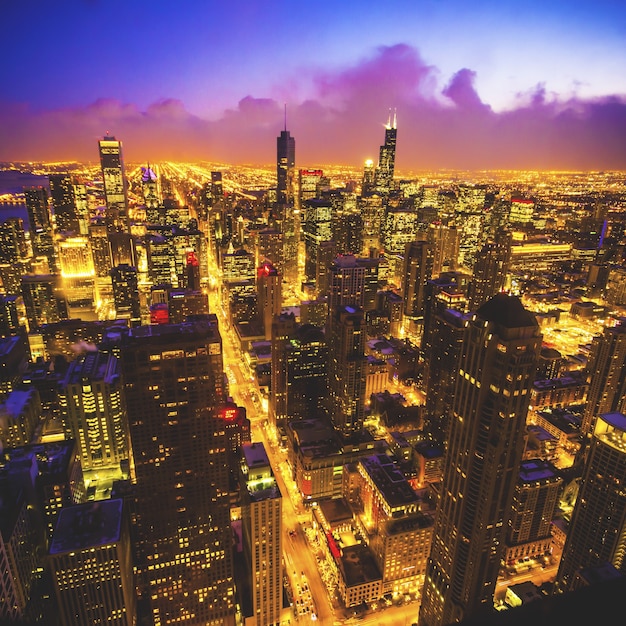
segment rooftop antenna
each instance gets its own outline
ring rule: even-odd
[[[284,105],[284,130],[287,131],[287,106],[285,102]]]
[[[394,109],[393,124],[392,128],[396,129],[397,127],[397,110],[395,107]]]

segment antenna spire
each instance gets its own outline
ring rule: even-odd
[[[284,130],[287,131],[287,106],[285,102],[284,105]]]
[[[396,129],[397,127],[397,112],[396,108],[394,108],[393,123],[393,124],[392,128]]]

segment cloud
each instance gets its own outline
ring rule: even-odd
[[[306,167],[327,163],[362,164],[366,158],[376,159],[383,137],[382,124],[386,122],[391,109],[397,109],[398,123],[397,171],[442,168],[484,169],[626,169],[626,97],[622,95],[591,100],[547,94],[542,84],[529,92],[519,94],[516,107],[504,112],[494,112],[480,97],[475,87],[476,72],[462,67],[442,89],[438,84],[440,71],[424,62],[415,48],[400,44],[379,48],[356,64],[332,72],[312,69],[305,73],[314,90],[307,100],[288,103],[288,128],[296,139],[296,165]],[[0,102],[0,160],[97,160],[97,140],[108,132],[123,140],[126,161],[155,163],[161,160],[203,160],[220,162],[270,164],[275,161],[276,137],[283,128],[284,99],[247,96],[215,120],[207,120],[191,114],[178,99],[163,99],[141,111],[136,105],[113,99],[98,99],[88,106],[39,112],[19,103]],[[300,92],[298,78],[293,78],[294,92]]]

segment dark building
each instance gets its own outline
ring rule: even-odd
[[[21,287],[30,332],[34,331],[44,324],[54,323],[69,317],[67,301],[62,289],[61,278],[59,274],[33,275],[22,276]]]
[[[73,183],[69,174],[50,174],[48,176],[52,203],[55,220],[55,226],[57,231],[79,234],[80,230],[79,218],[74,195]]]
[[[385,128],[385,139],[384,144],[380,146],[378,165],[375,171],[375,188],[379,193],[386,194],[390,192],[394,175],[397,132],[396,115],[394,111],[392,120],[391,113]]]
[[[131,329],[123,341],[120,354],[136,479],[135,525],[137,537],[135,552],[142,602],[150,604],[150,613],[155,623],[234,624],[235,614],[229,507],[228,441],[225,427],[217,409],[226,401],[221,339],[215,316],[210,315],[192,322],[174,325],[151,325]]]
[[[119,318],[130,319],[130,326],[138,326],[141,322],[141,315],[137,271],[136,267],[129,265],[118,265],[111,270],[110,274],[111,278],[116,315]]]
[[[493,596],[503,554],[507,527],[524,447],[526,418],[541,342],[539,327],[533,314],[525,309],[518,298],[499,294],[483,305],[466,328],[457,372],[443,479],[437,509],[433,539],[420,612],[420,623],[426,626],[437,626],[459,621],[470,616],[493,610]]]

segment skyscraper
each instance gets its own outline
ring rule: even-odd
[[[404,302],[404,316],[410,323],[412,332],[417,333],[423,326],[426,298],[426,290],[427,282],[432,278],[433,258],[433,245],[425,241],[418,240],[407,243],[405,247],[402,277],[402,290]]]
[[[129,231],[128,212],[127,185],[122,154],[122,144],[112,136],[106,135],[99,143],[99,150],[101,167],[107,211],[107,226],[110,231]]]
[[[285,128],[277,138],[277,203],[284,204],[293,203],[294,195],[293,184],[294,186],[295,164],[295,140],[286,128],[286,120],[285,123]]]
[[[139,295],[137,270],[134,266],[126,265],[118,265],[110,271],[115,309],[116,317],[129,319],[132,326],[136,326],[140,324],[141,320],[141,314],[140,299]]]
[[[242,492],[242,510],[244,549],[250,576],[249,581],[252,603],[252,620],[246,619],[246,624],[254,624],[258,626],[271,626],[280,624],[283,592],[282,543],[282,496],[267,455],[262,443],[245,443],[242,448],[241,478]]]
[[[375,172],[375,188],[379,193],[386,194],[390,192],[394,174],[397,131],[397,123],[396,114],[394,110],[393,119],[390,112],[387,124],[385,126],[385,139],[384,144],[380,146],[380,151],[378,165]]]
[[[503,290],[506,284],[510,261],[512,234],[500,231],[496,236],[496,240],[485,243],[475,261],[473,268],[473,275],[469,286],[468,301],[469,310],[474,311],[495,294]]]
[[[344,435],[348,436],[361,431],[363,426],[366,378],[365,377],[367,360],[364,352],[366,335],[366,324],[363,310],[359,307],[346,305],[337,307],[329,313],[327,330],[329,355],[330,416],[336,428]]]
[[[444,474],[438,500],[432,547],[427,570],[419,621],[424,626],[442,626],[493,609],[493,595],[505,544],[507,527],[524,447],[526,417],[542,339],[535,316],[525,309],[518,298],[499,294],[482,306],[466,328],[457,371]]]
[[[282,276],[274,266],[268,262],[264,262],[257,270],[257,277],[256,284],[258,299],[258,305],[264,330],[266,340],[271,340],[272,334],[272,323],[275,316],[280,314],[282,306]]]
[[[228,441],[225,427],[217,409],[225,402],[222,344],[215,315],[209,315],[195,321],[174,325],[165,324],[131,328],[121,347],[120,355],[136,477],[136,558],[142,596],[150,605],[153,623],[163,626],[169,623],[196,625],[215,624],[234,625],[234,592],[229,505]]]
[[[136,600],[132,565],[130,533],[122,499],[111,499],[66,507],[61,510],[50,548],[49,554],[62,626],[91,626],[98,623],[106,623],[112,626],[134,626],[136,622]]]
[[[30,187],[24,189],[25,202],[27,208],[29,224],[29,230],[34,257],[45,257],[48,259],[49,271],[56,272],[56,262],[54,249],[51,217],[48,197],[48,193],[45,187]]]
[[[589,388],[581,429],[582,434],[588,441],[594,429],[594,423],[598,415],[605,413],[620,412],[626,412],[626,324],[622,323],[614,327],[605,328],[601,335],[594,337],[587,369],[587,380]]]
[[[74,195],[74,186],[71,178],[69,174],[51,174],[48,176],[55,219],[56,230],[76,234],[80,234],[80,229],[79,218]]]
[[[570,591],[578,585],[577,573],[580,569],[609,562],[624,575],[626,571],[625,537],[626,533],[626,415],[617,412],[599,414],[593,425],[593,432],[578,494],[557,576],[557,585],[560,591]]]
[[[21,288],[28,321],[29,331],[32,332],[41,325],[56,322],[68,318],[68,305],[66,297],[63,293],[60,276],[56,274],[42,275],[23,275],[21,283]]]

